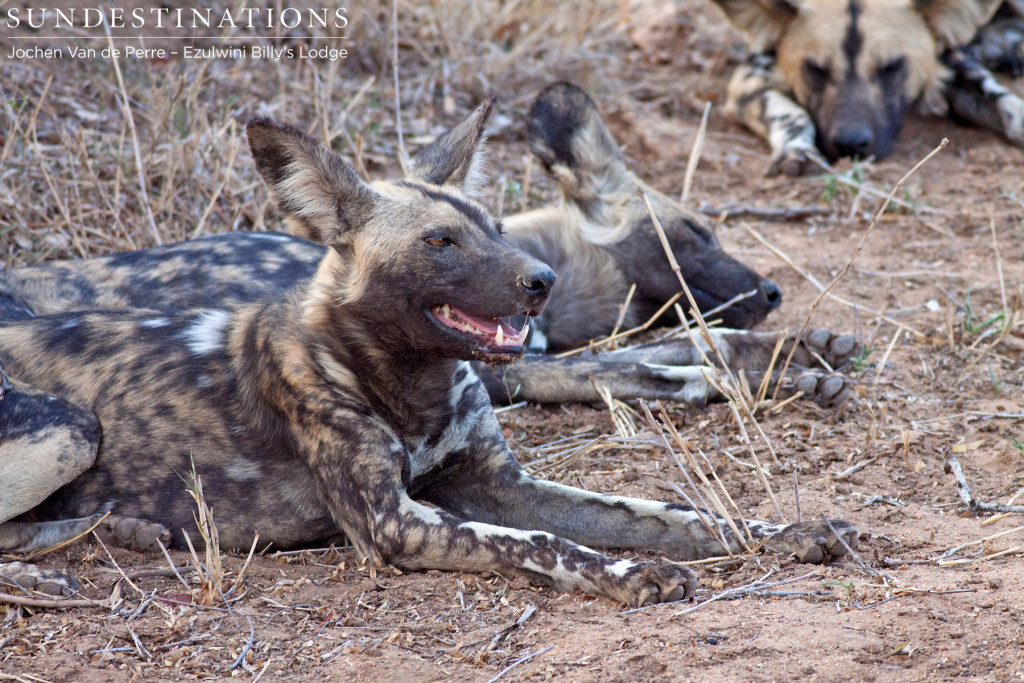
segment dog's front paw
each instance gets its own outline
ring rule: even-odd
[[[112,514],[106,517],[95,530],[98,537],[105,543],[138,551],[148,551],[157,549],[157,541],[161,542],[166,546],[170,538],[170,532],[162,525],[139,519]]]
[[[630,569],[623,579],[622,584],[612,597],[632,606],[637,607],[656,603],[677,601],[691,596],[696,588],[696,574],[686,566],[675,563],[657,563],[643,562]]]
[[[808,173],[814,165],[811,159],[812,150],[801,145],[795,145],[783,149],[777,154],[773,156],[766,175],[772,177],[780,174],[792,177],[802,176]]]
[[[796,390],[802,392],[805,396],[813,399],[820,405],[828,408],[835,407],[843,403],[849,396],[855,382],[848,377],[839,373],[827,373],[817,370],[807,370],[796,377],[793,385]]]
[[[79,590],[80,584],[75,578],[54,570],[45,569],[36,565],[20,562],[0,563],[0,586],[6,584],[12,588],[43,593],[54,596],[71,595]]]
[[[794,555],[798,561],[813,564],[829,563],[844,556],[847,552],[846,547],[823,519],[791,524],[769,538],[765,543],[765,548],[780,555]],[[830,520],[831,525],[851,549],[856,549],[860,537],[856,527],[849,523],[837,520]]]
[[[817,357],[825,361],[831,369],[838,369],[848,364],[861,350],[861,345],[853,335],[838,334],[826,329],[814,329],[807,332],[801,341],[805,349],[812,354],[812,357]]]

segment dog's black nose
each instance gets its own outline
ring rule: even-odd
[[[833,138],[833,143],[839,156],[844,157],[857,157],[862,158],[866,157],[872,152],[874,143],[873,132],[869,126],[860,123],[841,126],[836,132]]]
[[[534,267],[528,272],[522,275],[518,279],[518,284],[526,293],[532,297],[539,297],[547,294],[554,283],[556,279],[556,274],[548,265],[541,264]]]
[[[777,284],[770,280],[763,280],[761,284],[761,289],[764,294],[770,310],[773,310],[782,304],[782,293]]]

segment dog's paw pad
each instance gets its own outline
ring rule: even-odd
[[[675,563],[641,563],[627,574],[625,578],[624,594],[618,596],[626,603],[636,606],[681,600],[692,595],[696,587],[696,575],[690,568]]]
[[[57,596],[71,595],[80,589],[80,584],[75,578],[54,570],[45,569],[36,565],[18,562],[0,564],[0,585],[7,584],[9,588],[31,591]]]
[[[170,533],[164,526],[139,519],[117,515],[109,515],[94,531],[103,542],[125,548],[138,551],[146,551],[156,549],[158,540],[166,546],[170,538]]]
[[[847,545],[852,549],[856,549],[859,541],[859,532],[852,524],[839,520],[829,521],[835,531],[842,536],[842,542],[823,519],[790,524],[781,531],[769,538],[765,544],[766,548],[775,553],[795,556],[798,561],[811,564],[829,563],[844,556],[847,552]]]
[[[812,398],[822,406],[831,407],[839,405],[849,397],[853,382],[847,377],[838,373],[827,374],[817,371],[810,371],[801,375],[796,379],[795,388],[806,396]]]
[[[860,344],[854,336],[837,334],[825,329],[815,329],[807,333],[803,339],[804,346],[810,351],[820,357],[833,369],[841,368],[849,362],[851,358],[860,351]]]

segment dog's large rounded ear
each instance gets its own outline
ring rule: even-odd
[[[747,36],[750,50],[755,53],[767,52],[774,49],[789,24],[799,11],[800,0],[713,0],[723,11],[730,22]]]
[[[319,142],[294,127],[278,123],[268,118],[259,118],[248,122],[247,133],[250,149],[257,168],[270,190],[271,197],[285,217],[292,233],[318,243],[328,245],[346,241],[353,232],[366,222],[375,205],[375,194],[350,165]]]
[[[631,178],[623,161],[620,148],[610,132],[595,103],[584,90],[569,82],[558,82],[544,88],[535,99],[528,114],[527,133],[530,148],[545,169],[559,184],[567,200],[585,201],[626,186]]]
[[[914,6],[923,17],[936,40],[938,47],[942,50],[967,44],[972,39],[979,28],[990,20],[1002,3],[1002,0],[914,0]]]
[[[605,123],[595,103],[584,90],[569,82],[557,82],[543,89],[537,96],[532,104],[528,115],[527,136],[531,149],[550,173],[553,166],[560,164],[572,168],[585,164],[589,166],[603,166],[610,162],[621,160],[621,152]]]
[[[414,156],[409,173],[410,178],[438,185],[448,184],[458,186],[468,194],[474,194],[484,183],[485,129],[496,99],[491,95],[476,110],[453,128],[444,133]]]

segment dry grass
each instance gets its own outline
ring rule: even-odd
[[[0,77],[0,263],[13,266],[49,259],[87,256],[178,241],[207,233],[275,227],[267,212],[266,194],[255,173],[244,142],[244,122],[258,114],[298,123],[371,172],[396,169],[397,147],[393,81],[384,75],[390,72],[390,1],[363,8],[349,30],[352,57],[335,62],[230,60],[153,62],[121,60],[116,69],[110,60],[3,61]],[[569,14],[547,0],[489,1],[447,0],[425,4],[404,0],[398,3],[400,98],[410,152],[492,92],[501,95],[501,111],[493,124],[498,134],[522,134],[510,116],[524,108],[540,85],[561,76],[613,89],[618,77],[605,67],[624,39],[613,29],[620,16],[616,0],[597,0]]]

